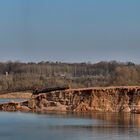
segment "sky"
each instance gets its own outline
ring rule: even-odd
[[[17,61],[28,62],[51,61],[74,62],[91,62],[93,63],[101,61],[108,61],[115,60],[124,62],[129,61],[135,62],[140,64],[140,54],[139,56],[140,48],[140,0],[0,0],[0,61]]]

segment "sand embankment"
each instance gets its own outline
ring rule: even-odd
[[[7,111],[24,111],[43,112],[54,111],[54,112],[58,111],[71,112],[118,112],[131,112],[140,113],[140,86],[126,86],[124,87],[95,87],[87,88],[71,89],[67,90],[55,91],[43,94],[41,94],[34,96],[28,100],[23,102],[18,103],[14,102],[2,104],[0,104],[0,110]],[[26,94],[22,94],[20,92],[20,98],[24,96],[24,98]],[[17,99],[17,94],[14,94]],[[9,96],[12,96],[11,92]]]
[[[9,98],[13,99],[18,98],[21,99],[19,98],[23,99],[27,99],[26,98],[28,99],[31,98],[32,93],[28,92],[11,92],[13,93],[0,94],[0,98],[2,98],[7,99],[5,98],[11,99]]]

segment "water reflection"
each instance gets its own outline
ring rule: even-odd
[[[81,113],[83,114],[76,114],[79,116],[86,117],[90,118],[94,120],[102,120],[102,123],[98,123],[98,125],[96,125],[88,126],[87,128],[92,130],[100,134],[117,134],[121,135],[130,136],[135,137],[133,136],[140,137],[140,114],[132,114],[128,113],[123,114],[111,113],[93,113],[87,114]]]
[[[126,127],[132,126],[133,125],[137,125],[135,126],[140,127],[140,114],[123,113],[75,113],[77,114],[73,114],[76,116],[82,118],[80,117],[84,118],[88,118],[93,119],[102,120],[107,123],[108,122],[110,124],[122,125]]]
[[[107,113],[88,113],[90,114],[85,113],[71,114],[73,113],[67,114],[58,114],[60,113],[56,114],[61,118],[75,118],[73,119],[77,122],[73,121],[74,122],[69,124],[65,123],[61,125],[57,125],[49,127],[52,129],[81,129],[85,129],[93,133],[94,132],[98,133],[100,135],[107,134],[111,135],[112,134],[117,135],[134,136],[139,136],[140,132],[140,115],[138,114],[127,114]],[[76,120],[80,120],[80,122],[79,122]],[[90,120],[91,121],[88,121],[86,120]]]
[[[22,113],[18,112],[16,113],[0,112],[0,139],[11,140],[25,140],[23,139],[29,140],[27,139],[34,140],[45,140],[49,139],[54,140],[94,140],[103,140],[101,139],[108,140],[108,139],[115,140],[136,140],[140,139],[140,115],[138,114],[127,114],[105,113],[94,113],[90,114],[84,113],[77,114],[73,113],[48,113],[50,114]]]

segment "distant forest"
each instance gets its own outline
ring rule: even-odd
[[[137,65],[131,62],[127,62],[125,63],[113,61],[107,62],[103,61],[95,64],[89,63],[72,63],[50,62],[29,63],[13,62],[1,62],[0,65],[0,91],[14,91],[30,89],[32,86],[36,85],[44,87],[60,86],[69,85],[72,87],[84,87],[99,86],[128,85],[140,85],[140,65]]]

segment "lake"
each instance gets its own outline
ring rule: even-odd
[[[140,115],[138,114],[122,114],[110,113],[106,114],[102,113],[82,114],[76,114],[68,113],[70,114],[62,113],[54,113],[42,114],[32,113],[10,112],[0,112],[0,140],[110,140],[139,140],[140,138]]]
[[[14,102],[12,101],[17,102],[27,101],[29,99],[24,99],[18,98],[19,99],[15,98],[11,99],[13,98],[8,98],[4,99],[6,98],[1,98],[0,101],[0,103],[3,103]]]

